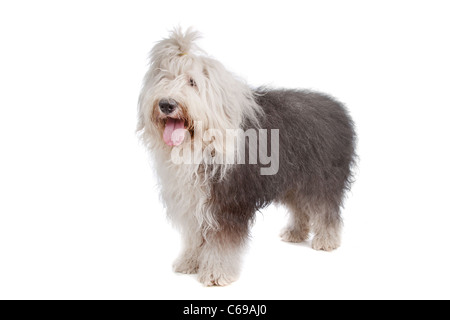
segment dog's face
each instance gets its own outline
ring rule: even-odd
[[[170,38],[163,40],[156,44],[151,53],[151,64],[146,76],[140,98],[140,108],[139,112],[140,122],[139,126],[152,136],[153,144],[163,143],[169,147],[179,145],[186,141],[185,136],[188,131],[192,137],[194,133],[194,121],[202,121],[202,125],[207,127],[214,126],[214,121],[223,111],[221,102],[217,100],[217,95],[221,90],[212,77],[217,73],[215,69],[219,63],[207,57],[196,55],[193,51],[199,49],[192,43],[198,37],[198,33],[190,32],[182,34],[179,30],[175,30]]]
[[[157,43],[151,51],[150,68],[145,76],[144,83],[139,100],[139,114],[138,131],[142,131],[144,140],[150,146],[164,148],[177,146],[190,139],[185,139],[186,135],[195,136],[197,132],[194,127],[194,123],[200,123],[204,131],[212,129],[224,132],[228,129],[238,129],[244,116],[254,117],[255,109],[252,92],[245,83],[236,79],[233,75],[226,70],[221,63],[207,56],[195,45],[194,41],[199,37],[197,33],[189,30],[184,33],[179,29],[175,29],[170,37]]]
[[[144,93],[149,95],[149,102],[150,112],[148,125],[154,126],[165,144],[169,146],[176,146],[182,144],[187,130],[192,136],[194,133],[194,120],[207,119],[204,114],[208,112],[207,100],[205,88],[210,87],[209,80],[200,57],[184,53],[179,53],[174,55],[170,55],[160,60],[158,64],[152,65],[150,72],[148,91]]]

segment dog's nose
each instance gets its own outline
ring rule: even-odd
[[[171,99],[161,99],[159,102],[159,107],[161,111],[162,112],[167,115],[171,113],[175,110],[177,106],[177,102],[175,100]]]

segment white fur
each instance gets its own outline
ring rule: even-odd
[[[240,270],[239,270],[241,255],[244,248],[243,246],[236,246],[225,244],[220,244],[215,241],[210,242],[206,241],[203,246],[199,256],[199,281],[207,286],[224,286],[230,284],[238,279]]]
[[[174,271],[185,273],[199,273],[199,280],[206,285],[225,285],[235,280],[238,275],[238,261],[242,249],[216,243],[214,239],[208,239],[207,233],[219,227],[206,204],[209,196],[209,179],[218,172],[222,178],[229,167],[225,164],[210,163],[210,158],[202,154],[201,161],[190,164],[176,164],[170,160],[172,148],[163,142],[163,129],[159,118],[163,116],[159,109],[158,104],[161,99],[173,99],[181,106],[182,118],[187,120],[190,125],[196,121],[200,121],[205,132],[212,129],[217,130],[225,137],[227,129],[240,129],[244,118],[258,125],[257,116],[263,112],[254,100],[252,90],[243,82],[227,71],[221,63],[205,55],[194,43],[199,34],[189,29],[184,33],[178,28],[173,31],[170,37],[157,43],[151,51],[149,69],[145,76],[138,104],[138,123],[137,130],[143,143],[151,152],[153,156],[162,198],[166,208],[168,217],[181,232],[185,247],[174,264]],[[212,141],[215,152],[227,152],[222,139]],[[195,136],[198,132],[194,130],[194,140],[185,139],[184,144],[189,143],[193,146],[196,138],[202,140],[202,148],[207,147],[202,138]],[[195,80],[196,86],[190,86],[190,79]]]
[[[257,114],[263,112],[254,100],[252,91],[249,87],[226,70],[221,63],[209,57],[197,54],[202,52],[192,41],[198,38],[199,34],[189,29],[183,34],[180,29],[175,29],[170,37],[157,43],[151,52],[150,61],[150,67],[145,77],[143,87],[139,99],[139,118],[137,130],[142,132],[143,140],[153,149],[166,147],[160,138],[161,132],[155,127],[152,115],[160,99],[170,97],[187,108],[191,120],[201,121],[205,130],[211,129],[220,130],[225,137],[226,129],[239,129],[244,117],[257,122]],[[197,85],[194,89],[189,84],[189,78],[194,79]],[[215,150],[224,150],[223,146],[217,144]],[[218,139],[217,143],[222,143]]]
[[[166,159],[167,155],[162,157],[158,154],[159,157],[155,157],[155,165],[159,178],[159,182],[162,200],[166,207],[167,213],[174,223],[176,228],[182,228],[186,221],[190,219],[194,213],[196,218],[197,228],[204,224],[215,226],[214,221],[209,221],[204,209],[207,196],[207,190],[204,185],[197,183],[192,183],[191,169],[186,164],[177,165],[173,164],[170,160]]]
[[[168,215],[179,228],[185,222],[184,215],[195,215],[198,224],[196,227],[204,230],[216,227],[216,223],[204,205],[208,196],[208,178],[219,170],[223,178],[227,169],[227,165],[219,165],[212,163],[206,158],[196,164],[180,164],[176,165],[170,161],[170,147],[163,142],[161,129],[157,124],[154,113],[158,114],[158,102],[164,98],[170,98],[175,100],[181,105],[185,106],[190,121],[201,121],[205,131],[211,129],[218,130],[226,137],[226,129],[239,129],[245,117],[256,123],[258,114],[262,112],[260,108],[254,100],[253,93],[249,87],[226,70],[221,63],[207,56],[195,45],[194,41],[199,38],[199,34],[189,29],[184,33],[178,28],[172,32],[170,37],[157,43],[152,50],[150,56],[150,67],[145,76],[138,104],[138,123],[137,130],[146,147],[152,151],[159,176],[162,198],[167,208]],[[221,139],[213,140],[214,150],[219,151],[226,149]],[[195,80],[197,87],[191,87],[188,82],[191,78]]]

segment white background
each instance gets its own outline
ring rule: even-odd
[[[449,140],[450,31],[449,6],[446,1],[197,1],[166,1],[1,1],[0,10],[0,298],[81,299],[220,299],[384,299],[449,298],[450,277]],[[145,150],[139,144],[134,133],[138,92],[147,66],[147,55],[152,46],[178,24],[184,27],[193,26],[204,34],[200,46],[253,86],[265,84],[279,87],[308,88],[330,93],[347,105],[358,127],[360,161],[356,182],[346,202],[343,246],[334,253],[315,252],[308,244],[294,245],[281,242],[277,236],[286,219],[284,208],[270,207],[258,216],[240,280],[226,288],[205,288],[192,276],[173,274],[171,265],[180,247],[178,234],[166,219],[156,191],[154,176]]]

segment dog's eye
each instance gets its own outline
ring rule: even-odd
[[[195,81],[191,78],[190,77],[189,82],[190,86],[192,87],[196,87],[197,85]]]

